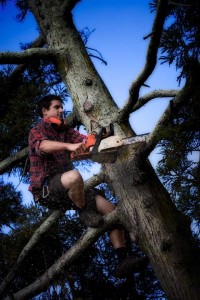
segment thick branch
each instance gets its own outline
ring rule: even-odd
[[[137,102],[134,106],[131,112],[133,112],[139,109],[146,104],[151,100],[156,98],[160,98],[175,97],[178,93],[180,91],[176,90],[155,90],[139,98]]]
[[[20,64],[22,65],[18,65],[14,70],[9,78],[10,82],[12,80],[14,80],[26,70],[27,66],[24,64]],[[33,43],[32,41],[30,48],[34,48],[43,47],[45,43],[44,39],[42,35],[40,35]]]
[[[156,146],[157,144],[160,140],[162,136],[162,132],[164,128],[168,125],[169,120],[173,117],[174,113],[178,111],[182,106],[184,102],[188,102],[188,101],[191,97],[193,93],[194,87],[190,85],[186,85],[175,97],[173,101],[171,101],[163,114],[160,118],[158,122],[154,129],[149,135],[147,140],[145,146],[141,149],[142,159],[146,158],[153,150]]]
[[[14,299],[18,300],[21,299],[29,299],[34,296],[45,290],[59,275],[63,269],[71,265],[74,261],[74,260],[80,256],[80,254],[90,247],[98,237],[110,227],[118,222],[117,213],[117,209],[116,209],[108,215],[105,219],[105,224],[101,227],[97,229],[91,229],[89,228],[86,232],[73,247],[72,247],[46,271],[43,275],[30,285],[13,295]],[[5,298],[8,299],[10,298]]]
[[[103,182],[104,182],[105,178],[105,173],[104,175],[103,171],[99,172],[98,174],[94,175],[85,182],[85,189],[88,189],[96,186]]]
[[[145,66],[134,82],[132,84],[130,88],[130,95],[124,106],[121,110],[119,114],[119,122],[123,122],[124,119],[127,119],[130,112],[138,100],[139,95],[139,91],[141,87],[142,86],[153,71],[156,65],[157,59],[157,55],[160,42],[160,39],[162,34],[164,22],[167,14],[167,0],[159,0],[157,6],[157,11],[152,30],[151,38],[148,49],[147,53]]]
[[[0,52],[0,63],[3,64],[15,64],[34,63],[32,62],[36,59],[51,60],[58,54],[58,52],[54,50],[42,49],[37,49],[33,48],[35,49],[29,49],[19,53],[17,52]]]
[[[3,174],[4,173],[19,161],[23,159],[24,157],[28,155],[29,149],[28,147],[27,147],[22,150],[18,152],[14,155],[7,158],[1,162],[0,163],[0,174]]]

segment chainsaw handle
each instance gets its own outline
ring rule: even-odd
[[[76,160],[85,159],[89,157],[90,155],[90,150],[89,152],[90,147],[94,145],[96,141],[96,135],[94,134],[89,134],[85,139],[81,147],[75,151],[70,153],[70,159],[72,160]]]
[[[105,127],[102,127],[99,132],[96,136],[96,141],[92,150],[92,155],[94,155],[98,153],[98,148],[103,137],[103,134],[107,134],[105,133],[107,132]]]
[[[113,123],[110,123],[110,129],[107,131],[106,127],[101,127],[101,128],[98,134],[90,134],[87,136],[86,137],[85,141],[82,146],[82,147],[77,150],[78,151],[72,152],[70,154],[70,159],[73,160],[87,159],[88,158],[92,155],[94,155],[98,153],[98,149],[102,139],[109,137],[114,135],[114,128]],[[90,147],[92,147],[93,146],[91,153],[90,151]]]

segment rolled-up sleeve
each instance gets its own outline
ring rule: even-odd
[[[41,155],[43,154],[39,147],[42,140],[48,140],[48,137],[46,137],[43,131],[36,128],[32,128],[30,131],[29,136],[29,143],[30,151],[35,154],[40,156]]]

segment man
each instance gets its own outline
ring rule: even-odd
[[[87,193],[84,192],[84,182],[79,172],[74,168],[70,158],[70,153],[76,151],[83,146],[86,136],[71,128],[63,121],[63,105],[62,100],[59,96],[53,95],[48,95],[41,99],[38,106],[38,111],[43,121],[30,130],[29,137],[30,178],[30,185],[29,190],[32,192],[35,202],[48,207],[56,209],[61,208],[66,209],[75,209],[79,211],[80,219],[86,226],[95,228],[100,226],[104,223],[103,215],[108,214],[116,208],[112,203],[106,200],[103,194],[97,190],[91,190]],[[144,259],[133,256],[128,256],[128,252],[126,246],[123,229],[116,228],[110,231],[110,240],[117,254],[120,263],[117,270],[119,278],[127,275],[127,272],[135,268],[144,263]]]

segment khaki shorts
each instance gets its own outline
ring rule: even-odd
[[[61,177],[63,173],[62,174],[58,174],[54,176],[51,180],[44,185],[42,190],[42,194],[38,201],[41,205],[45,206],[51,209],[63,209],[68,210],[75,209],[75,206],[72,201],[68,196],[68,192],[64,187],[61,182]]]
[[[48,207],[46,208],[53,209],[76,210],[78,209],[69,197],[68,192],[64,187],[61,182],[61,177],[63,173],[55,175],[49,182],[48,182],[44,185],[42,190],[42,194],[38,201],[37,202],[43,206]],[[93,197],[96,195],[100,195],[104,197],[105,197],[104,192],[101,190],[94,188],[93,188],[86,192],[86,197],[90,196]]]

